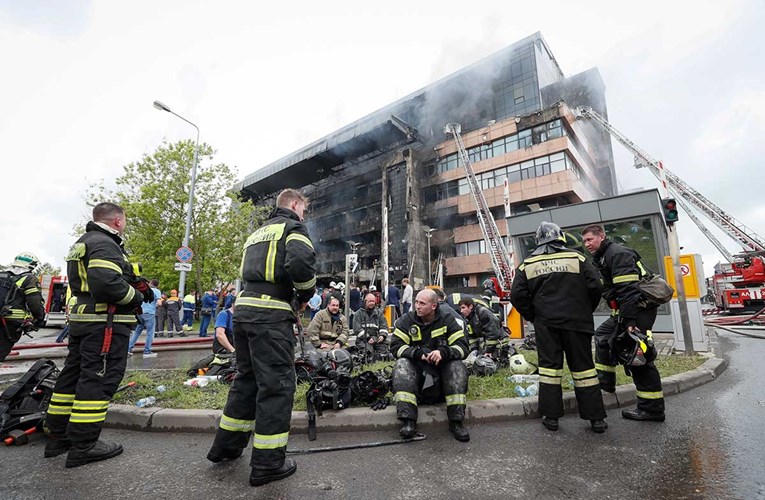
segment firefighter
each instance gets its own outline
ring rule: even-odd
[[[155,296],[147,283],[141,281],[141,286],[130,286],[136,280],[135,273],[125,254],[122,237],[126,224],[125,211],[119,206],[109,202],[96,205],[93,210],[93,221],[87,223],[85,232],[71,248],[66,258],[70,286],[75,299],[69,317],[70,333],[69,352],[51,398],[46,420],[50,433],[44,457],[53,457],[69,451],[65,467],[74,467],[114,457],[123,452],[122,445],[99,440],[109,402],[123,377],[126,368],[129,336],[136,323],[135,311],[140,311],[141,302],[152,302]]]
[[[365,359],[370,358],[384,359],[387,352],[388,325],[383,313],[376,305],[376,297],[371,293],[367,293],[364,298],[364,307],[358,310],[354,315],[353,330],[356,340],[356,346],[364,355]]]
[[[565,248],[565,239],[561,230],[555,223],[542,222],[536,232],[535,239],[537,246],[530,256],[518,267],[512,286],[513,304],[524,318],[534,323],[539,357],[539,408],[544,426],[551,431],[558,430],[558,419],[564,414],[561,383],[563,372],[564,353],[573,381],[580,417],[591,422],[593,432],[602,433],[607,428],[605,411],[591,349],[594,326],[592,314],[599,304],[602,289],[595,269],[580,252]]]
[[[509,345],[509,336],[502,328],[499,321],[490,309],[476,302],[470,297],[462,297],[459,302],[460,312],[465,319],[469,335],[470,351],[478,350],[480,354],[487,354],[494,359],[497,359],[500,349]]]
[[[591,224],[582,231],[583,242],[588,251],[593,254],[593,260],[601,276],[604,287],[603,297],[612,308],[612,315],[595,331],[596,363],[601,389],[607,392],[615,392],[616,364],[611,348],[614,338],[623,333],[641,333],[650,338],[652,328],[656,318],[658,305],[646,301],[642,296],[639,284],[640,279],[649,274],[640,261],[640,256],[635,250],[615,243],[606,237],[603,227]],[[665,407],[660,374],[652,360],[642,366],[625,366],[625,370],[633,377],[637,392],[637,409],[622,411],[622,416],[627,419],[664,422],[665,418]]]
[[[293,458],[285,458],[295,389],[295,372],[293,358],[295,337],[293,327],[297,316],[291,304],[294,295],[302,311],[315,290],[315,252],[302,219],[308,200],[297,190],[285,189],[277,196],[276,207],[268,221],[249,236],[245,243],[241,268],[244,288],[237,298],[234,316],[234,343],[237,359],[237,373],[231,388],[215,439],[207,457],[212,462],[238,458],[247,444],[254,429],[250,484],[258,486],[293,475],[297,467]]]
[[[483,283],[483,291],[481,294],[481,299],[487,303],[494,314],[499,318],[501,317],[501,311],[502,309],[496,285],[494,281],[497,278],[487,278]]]
[[[396,321],[391,342],[391,351],[397,359],[393,369],[392,384],[397,410],[397,417],[404,423],[399,432],[404,439],[416,436],[416,423],[418,415],[418,402],[430,404],[446,400],[450,431],[458,441],[467,442],[471,437],[463,424],[468,384],[468,372],[461,360],[466,358],[468,347],[463,330],[452,316],[438,306],[438,298],[434,290],[426,289],[417,294],[414,309]]]
[[[27,252],[23,252],[16,256],[10,268],[2,273],[3,285],[7,287],[6,295],[12,293],[12,289],[16,288],[16,293],[12,296],[4,296],[7,303],[0,306],[7,305],[0,320],[0,361],[4,360],[23,334],[43,326],[45,322],[45,311],[41,292],[38,286],[38,280],[33,274],[38,265],[39,261],[35,255]]]

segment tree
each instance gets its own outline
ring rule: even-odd
[[[132,262],[141,262],[143,277],[159,279],[162,289],[177,287],[179,276],[174,270],[175,254],[183,239],[195,143],[191,141],[181,141],[172,144],[162,143],[154,153],[124,167],[124,174],[116,179],[116,189],[107,189],[101,182],[91,186],[87,195],[89,203],[94,205],[102,201],[111,201],[122,206],[127,213],[126,246]],[[236,180],[236,172],[226,165],[214,162],[214,151],[208,144],[200,144],[189,247],[194,251],[193,269],[187,282],[187,289],[196,288],[200,293],[203,289],[232,282],[237,276],[245,238],[265,220],[268,209],[240,199],[229,190]]]
[[[57,267],[47,262],[45,262],[38,266],[35,272],[36,276],[50,275],[57,276],[61,274],[61,267]]]

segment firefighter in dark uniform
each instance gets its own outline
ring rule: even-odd
[[[573,381],[580,417],[591,422],[593,432],[602,433],[607,427],[605,420],[606,415],[591,351],[594,324],[592,314],[599,304],[602,288],[596,271],[583,255],[564,246],[565,238],[561,230],[555,223],[543,222],[539,227],[535,236],[537,247],[527,259],[518,267],[513,281],[511,294],[514,305],[524,318],[534,323],[539,357],[539,409],[543,416],[542,423],[548,429],[554,431],[558,429],[558,420],[563,414],[562,387],[564,353]]]
[[[499,320],[491,310],[469,297],[463,297],[459,302],[461,315],[465,318],[468,332],[470,345],[469,344],[470,351],[478,350],[480,354],[487,354],[496,360],[500,349],[509,345],[509,337],[505,330],[501,327]]]
[[[249,236],[245,244],[241,268],[244,288],[237,298],[234,316],[234,341],[237,359],[237,373],[231,388],[215,439],[207,458],[214,462],[240,457],[254,430],[250,484],[256,486],[288,477],[295,472],[297,465],[293,459],[285,458],[295,389],[294,348],[295,337],[293,327],[297,316],[290,303],[295,296],[302,309],[313,295],[315,288],[315,253],[307,231],[302,221],[307,201],[297,190],[287,189],[278,194],[275,209],[267,222]]]
[[[5,279],[14,283],[18,291],[13,297],[7,297],[8,307],[0,318],[0,361],[4,360],[23,334],[43,326],[45,321],[45,312],[41,292],[38,286],[38,279],[32,274],[40,262],[34,254],[23,252],[16,256],[12,265],[3,274]],[[6,283],[12,288],[12,283]]]
[[[376,305],[376,297],[371,293],[367,293],[364,298],[364,307],[356,311],[353,322],[353,330],[356,337],[356,346],[360,351],[364,353],[365,359],[374,359],[376,355],[378,360],[384,359],[387,352],[388,324],[382,311]]]
[[[135,310],[140,308],[142,302],[154,301],[153,292],[145,285],[145,294],[130,284],[138,280],[124,251],[122,238],[126,223],[125,211],[119,206],[111,203],[100,203],[93,208],[93,220],[86,225],[86,231],[71,248],[66,258],[69,283],[73,298],[69,319],[70,331],[69,352],[52,394],[46,420],[50,433],[44,457],[53,457],[69,450],[65,466],[74,467],[116,456],[122,452],[121,444],[102,442],[99,438],[110,400],[122,379],[126,368],[129,337],[136,322]]]
[[[428,289],[418,292],[414,309],[396,321],[391,342],[391,351],[397,359],[393,369],[392,384],[397,410],[397,416],[403,423],[400,433],[403,438],[415,437],[418,412],[418,401],[430,404],[446,400],[449,429],[457,440],[465,442],[470,440],[469,432],[463,425],[468,385],[467,369],[461,360],[466,357],[468,348],[463,329],[451,315],[439,308],[437,294],[432,290]]]
[[[603,298],[608,302],[612,309],[612,315],[595,331],[596,363],[601,388],[607,392],[615,392],[616,364],[609,343],[613,338],[624,330],[628,332],[641,332],[649,337],[656,318],[658,305],[646,302],[639,287],[640,279],[649,274],[640,261],[640,255],[633,249],[617,244],[606,238],[603,228],[597,224],[586,228],[582,231],[583,243],[592,254],[595,265],[600,273],[604,288]],[[642,366],[630,366],[629,370],[636,386],[638,400],[636,410],[622,410],[622,417],[635,420],[665,421],[665,408],[660,375],[653,361]]]

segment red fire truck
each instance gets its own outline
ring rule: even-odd
[[[45,316],[46,326],[64,326],[66,319],[66,300],[68,285],[68,276],[41,275],[40,280],[40,287],[45,308]]]
[[[756,312],[765,307],[765,263],[761,256],[744,255],[734,259],[731,263],[718,263],[715,267],[715,273],[712,281],[716,306],[732,313],[741,313]]]

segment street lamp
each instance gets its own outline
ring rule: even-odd
[[[182,245],[186,247],[189,245],[190,230],[193,210],[194,193],[197,170],[198,159],[199,141],[200,132],[198,126],[174,112],[162,102],[155,100],[153,105],[157,110],[168,112],[181,119],[194,127],[197,132],[196,144],[194,152],[189,198],[186,220],[184,237]],[[179,295],[182,301],[185,294],[186,270],[180,271],[179,288]]]
[[[429,285],[433,285],[432,281],[431,248],[431,244],[432,232],[437,229],[425,226],[424,230],[426,234],[428,246],[428,269]]]

